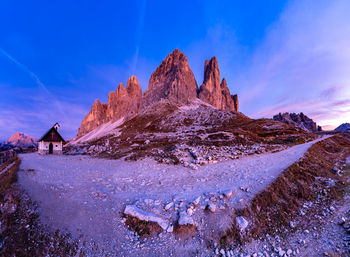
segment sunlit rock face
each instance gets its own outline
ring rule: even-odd
[[[35,138],[24,133],[18,132],[17,132],[11,136],[6,143],[11,145],[15,147],[28,148],[36,148],[38,145],[37,141]]]
[[[96,128],[106,122],[107,122],[106,116],[107,106],[106,104],[101,104],[99,100],[97,98],[92,106],[90,111],[83,120],[80,127],[78,131],[78,136],[81,136]]]
[[[139,112],[140,104],[142,96],[142,90],[138,80],[136,77],[137,76],[132,76],[132,77],[128,79],[127,84],[126,91],[127,89],[128,96],[130,100],[128,106],[127,112],[126,113],[126,117],[127,119],[132,117],[136,115]]]
[[[104,123],[111,121],[115,121],[122,118],[130,118],[134,116],[138,113],[140,105],[140,101],[142,96],[142,90],[136,76],[132,76],[132,77],[128,79],[126,89],[122,83],[119,84],[117,90],[109,93],[108,100],[108,104],[101,104],[98,98],[93,105],[91,110],[83,120],[79,129],[78,136],[81,136],[87,133],[96,128]]]
[[[204,68],[204,79],[203,83],[200,88],[199,93],[199,98],[204,101],[210,104],[216,108],[221,110],[238,111],[238,100],[237,96],[231,96],[230,92],[227,86],[227,83],[225,77],[220,84],[220,73],[216,57],[214,57],[210,60],[206,60]]]
[[[162,99],[167,99],[172,102],[183,103],[188,103],[197,98],[197,89],[198,89],[196,81],[192,71],[189,66],[187,58],[182,52],[177,49],[171,52],[158,68],[153,73],[150,79],[148,89],[144,93],[142,100],[142,107],[143,109]]]
[[[153,72],[149,82],[148,88],[142,96],[142,89],[135,75],[128,79],[126,89],[122,83],[119,84],[117,90],[109,93],[107,104],[101,104],[97,99],[90,111],[82,122],[77,137],[82,136],[106,122],[112,122],[120,119],[129,120],[141,112],[163,100],[173,104],[179,105],[188,104],[199,98],[205,102],[220,110],[234,111],[238,111],[238,99],[237,95],[231,95],[224,77],[220,83],[220,74],[218,64],[216,57],[206,61],[204,69],[204,80],[202,85],[199,90],[193,73],[188,63],[187,57],[177,49],[170,53],[157,69]]]

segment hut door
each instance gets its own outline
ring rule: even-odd
[[[49,154],[52,154],[53,152],[53,145],[51,142],[49,145]]]

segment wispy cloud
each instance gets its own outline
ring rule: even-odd
[[[348,17],[350,10],[350,1],[339,1],[291,1],[277,22],[268,29],[263,43],[256,51],[251,59],[250,69],[245,72],[244,78],[237,79],[234,83],[241,86],[241,101],[242,111],[254,117],[264,116],[269,117],[276,113],[286,111],[312,113],[316,109],[324,114],[314,117],[319,123],[324,124],[344,122],[350,118],[345,112],[350,106],[350,77],[349,73],[350,67],[350,21]],[[277,99],[283,99],[283,103]]]
[[[35,137],[40,137],[40,133],[44,133],[50,126],[56,122],[60,122],[64,123],[62,132],[66,137],[70,138],[74,136],[82,118],[86,114],[86,110],[80,105],[70,101],[63,101],[58,99],[40,79],[40,78],[25,65],[6,52],[4,49],[0,48],[0,53],[13,63],[23,72],[33,79],[38,87],[36,88],[28,88],[24,87],[20,89],[12,88],[10,94],[12,95],[16,95],[17,102],[0,102],[0,141],[6,139],[12,134],[17,131],[25,132]],[[6,91],[2,93],[6,95]]]
[[[0,53],[1,53],[5,56],[11,61],[24,72],[32,78],[43,92],[46,94],[46,99],[49,99],[50,104],[54,104],[62,116],[65,116],[65,112],[63,110],[62,105],[57,99],[48,89],[35,73],[30,70],[27,66],[20,62],[0,47]]]
[[[240,45],[236,37],[235,30],[222,23],[208,30],[207,35],[202,39],[195,42],[185,50],[188,54],[190,64],[200,86],[203,76],[204,60],[214,55],[218,58],[221,76],[226,77],[231,93],[238,93],[242,112],[254,118],[271,117],[280,112],[303,112],[308,114],[320,124],[336,125],[350,120],[346,112],[350,107],[350,72],[350,21],[348,17],[350,10],[350,2],[342,0],[332,1],[290,1],[278,19],[266,29],[265,36],[257,43],[255,48]]]

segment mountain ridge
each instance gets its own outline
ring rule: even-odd
[[[335,131],[350,131],[350,123],[344,123],[338,126],[338,127],[333,130]]]
[[[280,113],[274,116],[273,117],[274,120],[279,121],[283,123],[296,126],[308,131],[313,132],[322,131],[322,130],[321,126],[317,126],[316,122],[315,122],[310,118],[303,113],[302,112],[298,114],[296,113],[290,113],[286,112],[284,113]]]

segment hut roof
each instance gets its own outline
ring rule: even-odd
[[[65,142],[65,141],[61,135],[58,132],[55,128],[54,126],[48,130],[39,140],[40,141],[53,142],[57,142],[61,141]]]

